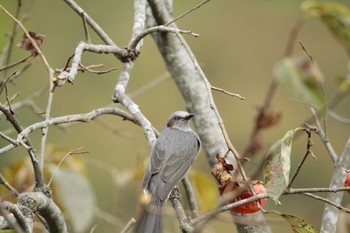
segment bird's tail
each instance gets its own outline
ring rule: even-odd
[[[137,222],[135,230],[135,233],[163,233],[163,215],[162,210],[164,203],[164,201],[162,201],[158,198],[152,198],[152,200],[148,207],[143,210],[141,215]]]

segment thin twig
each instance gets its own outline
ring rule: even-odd
[[[329,116],[341,123],[346,124],[350,124],[350,118],[347,118],[340,115],[333,111],[329,110],[328,112]]]
[[[312,193],[335,193],[339,192],[350,191],[350,187],[331,187],[327,188],[322,187],[318,188],[291,188],[287,190],[282,195],[295,194]]]
[[[87,29],[86,14],[85,12],[82,12],[81,15],[83,21],[83,25],[85,37],[87,43],[91,43],[91,40],[88,28]]]
[[[11,64],[7,65],[4,67],[0,68],[0,72],[13,67],[22,63],[26,62],[29,58],[33,58],[33,55],[30,55],[18,61]]]
[[[57,172],[58,169],[61,165],[69,156],[79,154],[85,154],[90,152],[82,150],[84,148],[76,148],[78,149],[71,150],[63,157],[55,168],[56,169],[52,172],[51,177],[48,183],[47,184],[47,185],[49,188],[52,182],[56,172]]]
[[[299,43],[303,50],[307,55],[309,59],[311,62],[311,66],[313,70],[317,80],[322,93],[323,107],[322,111],[323,113],[324,134],[327,139],[328,137],[327,129],[328,131],[327,123],[328,119],[327,114],[328,108],[327,106],[326,95],[323,80],[321,72],[310,53],[307,50],[301,41],[299,41]]]
[[[339,204],[335,203],[331,201],[326,198],[309,193],[303,193],[301,194],[312,198],[316,200],[319,200],[332,206],[336,208],[349,214],[350,214],[350,210],[349,209],[344,207]]]
[[[105,74],[113,71],[117,69],[118,68],[110,68],[112,69],[98,71],[90,69],[93,67],[98,67],[102,65],[98,65],[84,66],[84,65],[80,63],[79,65],[82,69],[82,71],[86,71],[92,74],[96,74],[100,75],[101,74]]]
[[[298,175],[301,168],[306,160],[308,156],[308,155],[312,154],[311,148],[313,144],[311,140],[312,131],[316,131],[313,129],[309,128],[305,128],[304,131],[306,132],[307,136],[307,142],[306,151],[302,159],[298,165],[296,170],[291,179],[286,189],[288,190],[291,186],[297,176]]]
[[[41,141],[41,145],[40,161],[42,172],[44,174],[43,170],[44,168],[44,162],[46,151],[46,145],[48,134],[48,127],[44,127],[46,128],[42,128],[41,136],[42,135]],[[50,81],[49,80],[50,89],[51,91],[49,92],[46,109],[45,112],[45,120],[51,119],[50,118],[51,114],[51,110],[53,101],[54,93],[53,91],[54,87],[54,83]],[[53,75],[53,74],[49,76],[52,77]]]
[[[192,220],[192,224],[196,227],[195,228],[199,227],[205,223],[212,219],[217,215],[221,213],[229,210],[236,207],[255,201],[257,201],[264,198],[268,198],[269,196],[266,194],[258,194],[246,199],[245,199],[229,204],[222,206],[219,207],[205,214],[204,214],[197,218]]]
[[[206,0],[196,6],[192,8],[180,15],[175,18],[169,22],[164,25],[167,26],[168,26],[178,20],[184,17],[190,13],[196,10],[211,0]]]
[[[136,222],[135,218],[131,218],[128,222],[126,226],[122,229],[121,233],[126,233],[130,231],[134,226]]]
[[[18,71],[17,71],[13,73],[9,76],[9,77],[4,80],[6,81],[1,82],[0,85],[0,96],[2,92],[5,88],[6,90],[6,85],[10,80],[10,79],[18,74]],[[7,97],[7,94],[6,95]]]
[[[128,96],[132,99],[136,97],[141,95],[146,92],[157,86],[170,78],[170,74],[167,72],[165,72],[165,73],[154,79],[152,81],[137,89],[128,93]]]
[[[212,86],[211,85],[211,89],[217,91],[221,92],[230,96],[236,97],[240,99],[241,100],[245,100],[245,97],[242,97],[240,94],[232,93],[221,88],[216,87]]]

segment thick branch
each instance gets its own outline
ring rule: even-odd
[[[66,225],[65,220],[62,213],[58,207],[51,198],[47,197],[46,195],[41,192],[26,192],[28,193],[23,193],[19,195],[18,202],[19,204],[25,206],[41,215],[46,221],[48,227],[49,232],[62,233],[67,233],[67,229]]]
[[[346,172],[350,166],[350,138],[349,138],[342,154],[337,161],[335,165],[330,185],[330,188],[336,187],[343,186],[344,178],[346,176]],[[339,209],[336,208],[327,204],[326,204],[323,215],[322,223],[320,233],[331,233],[336,232],[336,228],[338,219]],[[343,196],[343,191],[338,193],[330,193],[327,198],[330,201],[337,204],[341,203]]]

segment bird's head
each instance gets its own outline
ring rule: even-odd
[[[178,112],[174,112],[169,118],[167,122],[167,127],[186,131],[190,131],[191,129],[189,125],[189,121],[193,116],[194,118],[194,114],[190,114],[184,111],[176,111]]]

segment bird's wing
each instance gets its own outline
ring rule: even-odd
[[[162,183],[158,189],[158,193],[161,199],[164,200],[166,199],[171,191],[174,187],[185,175],[191,166],[193,161],[197,156],[200,146],[200,142],[197,136],[192,132],[187,132],[176,130],[176,133],[172,133],[171,142],[166,151],[164,163],[159,171],[160,179]]]
[[[143,180],[142,188],[147,190],[150,191],[151,187],[149,187],[149,183],[152,177],[160,171],[162,165],[166,155],[164,149],[161,147],[163,139],[159,138],[153,148],[151,152],[150,158],[148,163],[146,169]]]

